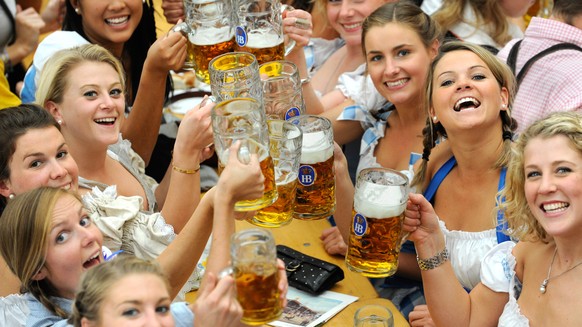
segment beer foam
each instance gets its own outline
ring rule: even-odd
[[[302,164],[313,164],[326,161],[333,156],[333,145],[330,145],[327,139],[326,135],[324,131],[317,131],[319,132],[307,133],[303,134],[301,161]]]
[[[201,29],[194,34],[188,36],[189,40],[192,44],[201,46],[208,45],[212,45],[231,40],[234,36],[234,32],[230,26],[225,26],[218,28],[214,27],[210,27]]]
[[[354,201],[354,209],[359,213],[367,217],[374,218],[387,218],[400,215],[405,210],[406,202],[402,199],[407,199],[400,186],[393,186],[379,185],[371,183],[366,183],[365,190],[357,189]]]
[[[265,48],[269,48],[277,46],[283,42],[283,38],[276,34],[272,33],[248,33],[248,40],[245,46],[251,48],[260,49]]]

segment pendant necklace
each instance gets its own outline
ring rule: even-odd
[[[540,290],[541,294],[545,294],[546,292],[547,286],[551,278],[555,279],[561,276],[579,266],[582,265],[582,261],[578,263],[570,268],[569,268],[560,274],[556,276],[552,277],[550,277],[552,269],[553,264],[555,260],[557,253],[557,246],[551,261],[547,276],[543,281],[540,286]]]

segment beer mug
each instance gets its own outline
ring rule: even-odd
[[[263,97],[259,74],[258,64],[256,59],[251,53],[237,52],[232,52],[221,55],[211,60],[209,66],[210,79],[212,95],[217,102],[230,99],[242,97],[250,97],[262,102]]]
[[[268,124],[270,144],[270,154],[274,162],[275,178],[278,198],[272,205],[259,210],[254,217],[247,220],[253,224],[265,227],[278,227],[289,224],[292,220],[296,194],[297,176],[301,154],[302,140],[302,133],[298,126],[282,120],[268,120]]]
[[[189,41],[187,48],[187,58],[183,69],[194,69],[198,79],[207,84],[211,83],[208,70],[209,61],[217,56],[235,50],[235,43],[234,38],[236,17],[231,0],[184,0],[184,8],[186,16],[186,20],[183,24],[187,26],[184,31]]]
[[[251,211],[260,209],[270,205],[277,199],[277,192],[275,183],[273,162],[269,152],[269,142],[268,131],[265,116],[260,102],[251,98],[236,98],[218,103],[212,110],[211,117],[214,134],[214,144],[218,159],[218,169],[220,174],[228,161],[229,149],[232,144],[239,140],[242,142],[238,155],[242,162],[250,159],[250,154],[257,154],[262,172],[265,179],[264,184],[264,194],[260,199],[240,201],[235,204],[235,211]]]
[[[243,315],[241,322],[251,325],[262,325],[279,318],[283,310],[278,287],[279,281],[275,242],[272,235],[268,230],[256,229],[249,229],[238,232],[231,237],[231,253],[232,271],[236,287],[237,299],[243,310]]]
[[[258,66],[263,90],[263,103],[268,119],[282,119],[287,120],[292,117],[305,113],[305,103],[303,98],[301,82],[296,65],[288,61],[271,61]]]
[[[409,182],[407,176],[395,170],[384,168],[366,168],[359,173],[356,183],[353,208],[353,216],[346,258],[346,264],[350,270],[359,272],[368,277],[385,277],[393,275],[397,269],[402,236],[402,228],[405,210],[409,191],[408,186]]]
[[[279,0],[239,0],[238,5],[237,14],[239,26],[237,26],[235,34],[236,43],[239,51],[249,52],[256,56],[257,60],[260,64],[276,60],[283,60],[285,55],[289,53],[295,45],[295,41],[289,39],[286,43],[283,31],[283,21],[282,14],[284,10],[292,10],[293,8],[289,6],[282,7]]]
[[[362,307],[357,310],[354,316],[354,327],[394,327],[394,318],[392,312],[387,308],[383,306],[374,304],[370,304]]]
[[[301,115],[290,119],[289,122],[298,125],[303,133],[302,150],[298,175],[298,180],[294,213],[294,218],[301,219],[321,219],[332,215],[335,210],[335,194],[334,151],[333,131],[329,119],[313,115]]]

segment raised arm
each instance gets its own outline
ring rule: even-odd
[[[157,139],[163,108],[167,76],[170,70],[176,70],[182,68],[186,55],[186,38],[180,33],[170,32],[156,41],[150,48],[145,62],[136,97],[131,111],[122,128],[122,136],[131,141],[133,149],[140,155],[147,165],[149,161]]]
[[[213,141],[210,112],[214,104],[208,100],[205,106],[200,109],[196,107],[186,114],[178,130],[173,156],[173,160],[164,178],[156,190],[156,197],[162,213],[168,223],[172,225],[178,234],[197,206],[200,199],[200,163],[207,158],[211,152],[207,147]]]

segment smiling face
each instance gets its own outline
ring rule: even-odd
[[[100,144],[104,146],[116,143],[124,118],[124,111],[125,105],[122,86],[119,75],[110,64],[99,62],[83,62],[70,70],[66,77],[67,81],[63,96],[63,101],[59,104],[49,101],[46,106],[57,120],[62,120],[62,132],[70,145],[79,144]]]
[[[549,234],[553,236],[569,234],[577,238],[582,227],[582,208],[580,203],[582,199],[582,154],[572,146],[570,139],[562,135],[558,135],[547,138],[538,137],[530,140],[524,150],[525,196],[531,211],[538,221]]]
[[[363,20],[384,3],[393,2],[396,1],[384,0],[329,0],[327,3],[327,15],[329,23],[340,35],[343,40],[345,40],[346,44],[359,47],[361,44],[361,37]]]
[[[430,116],[436,116],[448,132],[460,129],[470,130],[477,126],[487,126],[493,124],[501,125],[500,110],[505,110],[508,100],[508,92],[506,88],[500,86],[485,62],[473,52],[466,50],[456,50],[445,54],[435,67],[432,82],[432,102],[430,112]]]
[[[397,106],[404,104],[417,103],[425,87],[426,75],[431,61],[437,53],[439,41],[435,41],[430,49],[426,48],[416,31],[400,23],[389,23],[385,25],[373,27],[368,30],[365,39],[367,69],[376,88],[383,96]]]
[[[139,326],[158,326],[169,327],[174,326],[174,321],[170,311],[171,298],[165,283],[159,276],[151,273],[134,273],[125,276],[111,286],[104,297],[99,314],[99,322],[95,323],[89,322],[86,318],[82,320],[83,326],[120,326],[124,327]]]
[[[65,143],[63,136],[57,128],[53,126],[49,126],[41,129],[31,129],[17,139],[15,143],[15,151],[9,163],[10,175],[9,179],[0,183],[0,193],[7,198],[11,193],[16,195],[42,186],[46,186],[76,191],[78,187],[78,168],[75,162],[68,152],[68,147]]]
[[[83,272],[103,261],[102,248],[103,238],[101,232],[91,221],[80,202],[73,195],[65,195],[58,199],[54,206],[51,226],[49,232],[46,259],[44,265],[34,279],[38,280],[47,279],[58,291],[60,297],[73,299]]]
[[[91,43],[102,45],[116,53],[118,48],[120,54],[124,43],[127,42],[136,29],[142,17],[143,11],[143,4],[142,0],[70,0],[73,7],[79,9],[77,14],[81,15],[82,19],[83,30]]]

